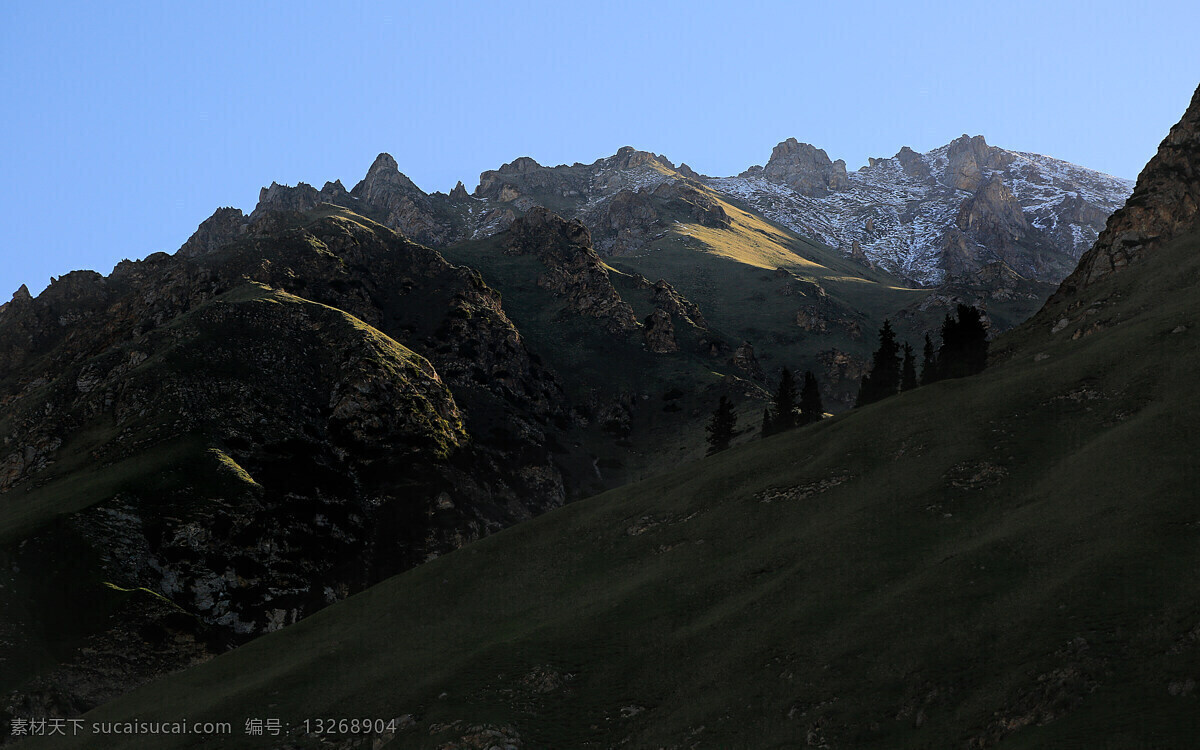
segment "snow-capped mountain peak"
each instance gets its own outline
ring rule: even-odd
[[[936,285],[949,277],[969,275],[998,259],[1028,278],[1057,282],[1070,272],[1079,256],[1094,242],[1108,215],[1123,204],[1134,183],[1043,155],[1007,150],[988,145],[982,136],[964,136],[922,155],[905,146],[892,158],[873,159],[856,172],[846,173],[843,161],[830,161],[824,151],[789,139],[776,147],[766,167],[753,167],[737,177],[711,178],[707,184],[779,224],[924,285]]]

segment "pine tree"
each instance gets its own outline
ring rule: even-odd
[[[900,386],[901,362],[898,345],[890,321],[885,320],[879,334],[880,344],[873,357],[871,371],[863,377],[855,406],[866,405],[895,394]]]
[[[817,380],[811,371],[806,371],[800,397],[800,424],[807,424],[818,421],[823,417],[824,411]]]
[[[761,435],[764,437],[774,434],[774,430],[771,418],[771,413],[769,407],[765,407],[763,411],[762,420]]]
[[[948,313],[943,322],[941,333],[941,345],[938,352],[938,378],[943,379],[963,377],[966,373],[962,363],[962,338],[958,321]]]
[[[795,411],[797,394],[794,379],[789,369],[785,367],[781,373],[779,385],[771,409],[772,433],[781,432],[793,428],[797,423]]]
[[[903,346],[903,360],[901,368],[901,374],[900,391],[908,391],[916,388],[918,384],[915,367],[914,351],[910,344],[906,342]]]
[[[987,365],[987,353],[988,349],[987,330],[982,318],[982,311],[975,307],[959,304],[957,310],[962,341],[964,368],[968,374],[975,374],[983,371]]]
[[[722,395],[706,429],[708,436],[707,441],[709,446],[707,455],[712,455],[728,448],[733,436],[734,429],[736,425],[736,415],[728,398]]]
[[[923,359],[920,384],[925,385],[934,382],[938,379],[938,367],[935,349],[930,336],[926,333],[923,354]]]
[[[960,303],[957,307],[957,321],[947,314],[942,327],[942,343],[937,357],[938,363],[937,371],[939,379],[964,377],[980,372],[987,367],[987,327],[983,324],[981,311],[974,307]]]

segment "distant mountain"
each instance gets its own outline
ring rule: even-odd
[[[1026,278],[1057,283],[1072,270],[1081,253],[1092,245],[1110,213],[1123,203],[1134,183],[1049,157],[988,146],[982,136],[964,136],[922,155],[904,146],[893,158],[871,159],[870,164],[848,175],[843,161],[831,162],[824,151],[790,139],[776,146],[766,167],[752,167],[737,177],[707,180],[710,186],[741,201],[768,218],[812,238],[884,268],[912,282],[928,286],[966,278],[998,260]]]
[[[922,155],[905,146],[892,158],[873,159],[857,172],[847,173],[844,161],[831,161],[825,151],[790,138],[776,146],[766,167],[752,167],[736,177],[709,178],[661,156],[623,146],[615,155],[591,163],[545,167],[526,156],[483,174],[470,197],[461,183],[449,194],[425,194],[400,172],[391,156],[382,153],[356,188],[348,193],[338,183],[328,183],[320,192],[304,184],[291,188],[274,184],[260,195],[260,207],[311,208],[321,201],[373,210],[377,220],[417,241],[439,246],[495,234],[536,204],[584,222],[592,232],[597,249],[603,255],[626,255],[673,233],[678,213],[719,226],[725,219],[698,187],[708,187],[765,219],[888,272],[907,283],[923,286],[970,283],[989,265],[1000,263],[1030,281],[1058,283],[1073,269],[1080,255],[1095,241],[1109,214],[1123,203],[1134,183],[1046,156],[988,146],[982,136],[964,136]]]
[[[899,318],[915,341],[936,328],[943,314],[961,301],[984,308],[996,333],[1026,318],[1043,302],[1128,191],[1129,183],[1052,159],[989,147],[979,137],[959,140],[924,156],[907,149],[851,175],[819,149],[790,140],[777,146],[768,165],[732,178],[708,178],[658,155],[628,147],[592,163],[547,167],[526,156],[482,174],[472,195],[461,183],[449,194],[423,192],[400,172],[393,157],[382,153],[351,192],[335,181],[318,190],[305,184],[264,188],[252,216],[224,208],[203,224],[182,250],[189,253],[236,237],[256,213],[273,210],[312,210],[323,202],[346,207],[414,239],[442,249],[461,262],[475,266],[468,244],[496,235],[537,205],[586,225],[595,250],[613,269],[666,282],[705,309],[715,306],[710,320],[732,345],[755,344],[769,374],[785,364],[821,373],[827,397],[835,408],[852,401],[870,341],[862,332],[874,330],[885,316]],[[792,268],[802,274],[815,260],[821,268],[843,267],[842,277],[869,276],[892,287],[933,290],[881,305],[869,299],[879,288],[847,285],[843,296],[804,298],[777,319],[736,320],[719,314],[737,283],[714,294],[710,279]]]

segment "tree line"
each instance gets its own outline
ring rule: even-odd
[[[765,437],[820,420],[825,415],[818,382],[811,371],[804,372],[803,383],[798,392],[793,374],[786,366],[782,371],[770,405],[763,410],[761,435]],[[721,396],[717,408],[714,412],[706,429],[708,436],[708,455],[725,450],[732,439],[736,425],[736,415],[727,396]]]
[[[959,303],[954,317],[947,313],[940,330],[940,346],[935,347],[929,334],[925,335],[920,374],[918,378],[914,348],[907,342],[899,343],[889,320],[885,320],[879,332],[879,345],[872,357],[871,368],[862,378],[855,406],[864,406],[892,395],[940,380],[964,377],[983,371],[987,365],[988,346],[986,326],[979,308]],[[799,393],[791,370],[784,368],[770,405],[763,410],[761,433],[764,437],[818,421],[824,414],[818,382],[811,371],[806,371]],[[709,456],[728,448],[735,432],[737,416],[728,397],[723,395],[706,428]]]
[[[885,320],[879,334],[879,347],[873,354],[871,368],[861,381],[855,407],[873,403],[889,396],[940,380],[964,377],[983,371],[986,367],[988,346],[986,326],[979,308],[959,303],[956,310],[956,318],[947,313],[942,325],[940,347],[935,348],[931,336],[925,335],[920,378],[917,377],[914,350],[909,343],[899,344],[889,321]]]

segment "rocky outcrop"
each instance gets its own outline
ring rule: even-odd
[[[1071,264],[1071,256],[1058,250],[1046,233],[1030,224],[1019,202],[996,172],[979,185],[978,189],[961,203],[953,226],[948,229],[942,241],[942,266],[946,271],[946,280],[954,280],[977,272],[986,265],[999,262],[1030,278],[1044,278],[1066,273]]]
[[[502,245],[506,253],[516,255],[532,255],[538,258],[547,269],[537,279],[538,285],[565,299],[569,310],[576,314],[597,319],[612,333],[619,334],[634,330],[639,326],[631,307],[623,300],[615,288],[603,263],[592,247],[590,235],[583,223],[577,220],[566,220],[539,206],[532,209],[524,216],[518,219],[506,230]]]
[[[770,159],[761,174],[768,180],[783,184],[804,195],[815,197],[821,197],[850,187],[844,160],[831,161],[825,151],[806,143],[798,143],[795,138],[790,138],[775,146]]]
[[[986,180],[985,171],[1002,170],[1013,162],[1013,155],[1005,150],[989,146],[982,136],[971,137],[965,134],[950,143],[946,148],[947,165],[941,177],[942,183],[959,190],[973,192],[979,189]],[[908,157],[908,161],[912,165],[912,158]]]
[[[648,350],[655,353],[667,353],[679,351],[679,345],[675,338],[675,330],[671,314],[658,307],[654,312],[643,321],[643,333],[645,345]]]
[[[661,237],[664,230],[659,204],[647,192],[635,192],[626,190],[618,193],[610,200],[604,203],[600,210],[591,216],[587,222],[593,234],[597,251],[606,255],[619,255],[631,253],[644,245],[649,241]]]
[[[1063,283],[1055,297],[1067,296],[1138,261],[1157,246],[1178,234],[1200,226],[1200,106],[1200,88],[1198,88],[1181,120],[1172,128],[1140,175],[1132,194],[1124,206],[1110,217],[1104,231],[1093,246],[1080,260],[1078,267]]]
[[[479,184],[473,195],[483,200],[510,203],[523,199],[530,202],[523,210],[534,204],[553,205],[559,211],[583,210],[587,204],[595,204],[624,190],[634,191],[651,188],[676,176],[670,161],[664,157],[627,146],[620,148],[616,154],[587,165],[580,164],[545,167],[528,157],[522,157],[495,170],[486,171],[481,174]]]
[[[733,356],[729,363],[752,379],[759,381],[764,380],[765,375],[761,366],[756,357],[754,349],[750,342],[743,342],[735,351]]]
[[[586,175],[566,168],[544,168],[530,157],[521,157],[496,169],[481,173],[478,185],[473,194],[477,198],[509,203],[524,194],[547,193],[566,198],[581,198],[586,191],[588,180]]]
[[[929,167],[919,153],[907,146],[903,146],[893,158],[901,167],[907,176],[920,180],[927,180],[932,176]]]
[[[319,192],[308,183],[300,182],[294,187],[279,184],[272,182],[271,186],[260,189],[259,201],[255,210],[295,212],[308,212],[322,203],[332,203],[345,206],[350,196],[339,181],[327,182]]]
[[[179,250],[180,256],[191,257],[209,253],[238,239],[246,233],[248,226],[248,219],[239,208],[225,207],[220,208],[200,225]],[[272,188],[279,187],[273,183]]]
[[[698,306],[680,294],[666,280],[660,279],[651,286],[652,295],[651,301],[657,308],[665,311],[671,315],[679,318],[696,328],[705,330],[708,326]]]
[[[679,180],[661,183],[652,190],[622,190],[593,210],[584,212],[581,218],[591,229],[597,251],[605,255],[621,255],[636,251],[652,240],[660,238],[678,221],[693,222],[713,228],[729,228],[732,220],[717,200],[707,191],[685,181]]]
[[[999,177],[992,177],[983,182],[971,197],[962,202],[954,225],[962,231],[975,232],[1000,241],[1008,241],[1022,237],[1030,231],[1030,226],[1022,209],[1015,197]]]
[[[795,325],[806,332],[817,334],[840,333],[848,335],[854,339],[862,339],[861,324],[853,312],[834,302],[826,296],[822,295],[816,297],[796,311],[795,318]]]
[[[825,403],[836,403],[846,407],[854,404],[862,379],[869,371],[870,367],[867,361],[835,348],[818,353],[817,359],[823,374],[818,378]]]
[[[453,228],[435,216],[434,206],[429,197],[408,178],[398,170],[398,165],[390,154],[380,153],[363,179],[355,186],[350,195],[366,204],[380,214],[382,223],[417,242],[430,245],[442,245],[457,239],[457,235]]]

